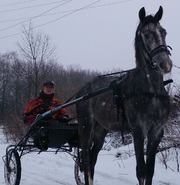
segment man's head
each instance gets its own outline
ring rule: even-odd
[[[54,89],[54,85],[55,85],[53,81],[48,81],[44,83],[43,82],[42,90],[45,94],[49,95],[53,93],[54,93],[55,87]]]

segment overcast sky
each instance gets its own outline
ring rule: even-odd
[[[135,31],[139,22],[138,15],[139,9],[144,6],[148,14],[155,14],[161,5],[163,6],[164,14],[160,24],[167,30],[167,44],[173,48],[172,55],[173,64],[180,67],[179,56],[180,24],[179,20],[180,14],[180,0],[95,0],[15,0],[0,0],[0,52],[2,53],[18,49],[16,43],[21,41],[22,33],[21,35],[22,24],[28,25],[30,20],[31,20],[36,31],[41,32],[50,36],[52,42],[56,47],[56,53],[62,65],[78,65],[83,69],[90,69],[100,71],[102,72],[118,68],[124,70],[130,69],[135,67],[134,42]],[[177,67],[174,67],[171,75],[175,82],[179,79],[180,71]]]

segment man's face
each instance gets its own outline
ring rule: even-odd
[[[50,95],[50,94],[54,93],[54,87],[51,85],[45,85],[43,88],[43,92],[46,94]]]

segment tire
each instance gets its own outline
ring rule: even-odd
[[[9,149],[11,150],[7,151],[4,167],[4,172],[5,184],[8,185],[18,185],[20,184],[21,174],[21,164],[19,155],[17,151],[13,149]]]
[[[76,182],[77,185],[85,185],[84,174],[83,170],[82,169],[82,164],[81,153],[78,155],[76,156],[78,156],[75,161],[74,170],[74,174]]]

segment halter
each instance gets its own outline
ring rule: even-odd
[[[157,65],[156,61],[155,63],[153,59],[155,55],[162,52],[166,52],[167,54],[171,56],[170,50],[172,50],[172,48],[168,45],[160,45],[155,48],[151,51],[149,52],[146,47],[142,37],[140,33],[139,32],[141,42],[142,44],[142,48],[145,52],[149,58],[151,67],[154,68],[158,67],[157,66]]]

